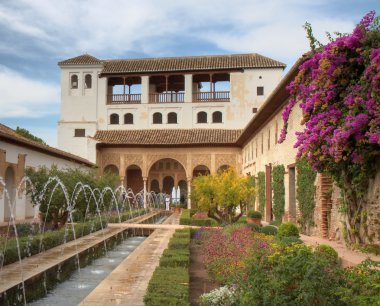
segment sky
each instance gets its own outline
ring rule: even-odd
[[[303,26],[306,21],[311,23],[316,37],[322,42],[327,42],[325,31],[332,32],[350,33],[363,16],[372,9],[380,15],[380,0],[374,0],[191,0],[67,0],[63,1],[41,0],[0,0],[0,122],[12,128],[23,127],[53,146],[57,145],[57,125],[60,115],[60,71],[57,62],[86,53],[101,59],[207,55],[222,54],[257,53],[267,56],[285,63],[289,69],[301,54],[310,50]]]

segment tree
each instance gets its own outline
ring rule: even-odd
[[[293,107],[298,101],[302,110],[304,127],[303,131],[296,133],[297,141],[295,145],[298,149],[297,157],[304,157],[316,171],[329,173],[343,192],[344,210],[346,214],[346,235],[349,242],[354,243],[361,243],[366,241],[366,197],[369,181],[374,174],[375,165],[380,162],[380,79],[379,75],[380,63],[380,26],[379,17],[375,17],[375,12],[371,11],[364,17],[351,34],[347,35],[340,35],[325,46],[316,49],[310,53],[310,58],[299,67],[299,72],[294,81],[288,87],[291,97],[283,113],[284,125],[279,142],[285,139],[288,118]],[[309,37],[313,35],[309,32]]]
[[[22,136],[33,141],[46,145],[46,143],[40,138],[35,136],[26,129],[22,128],[21,128],[17,126],[15,132],[21,136]]]
[[[50,168],[42,167],[37,170],[31,169],[27,169],[26,174],[30,179],[32,183],[27,185],[27,193],[31,198],[33,205],[39,205],[39,209],[44,219],[51,224],[51,228],[56,229],[65,225],[69,218],[69,207],[72,207],[76,218],[83,221],[87,215],[96,213],[96,207],[95,201],[99,201],[99,193],[96,194],[96,200],[92,197],[89,189],[78,188],[78,182],[89,186],[93,190],[98,187],[100,191],[104,188],[108,186],[113,189],[116,187],[119,180],[117,176],[113,174],[107,174],[102,177],[96,177],[94,170],[86,171],[72,168],[61,170],[54,166]],[[107,210],[112,200],[108,194],[103,200],[105,208]]]
[[[254,188],[249,177],[238,175],[235,169],[231,167],[231,168],[213,175],[199,176],[194,179],[192,183],[192,200],[196,203],[198,208],[203,211],[207,211],[209,217],[214,219],[221,224],[229,224],[237,221],[242,215],[246,206],[254,195]]]

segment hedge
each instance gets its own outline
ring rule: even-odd
[[[23,226],[17,224],[17,229],[22,227],[22,237],[19,237],[20,253],[21,259],[31,256],[55,247],[74,239],[74,236],[71,224],[66,224],[66,226],[54,231],[47,231],[43,234],[31,235],[27,236],[25,233],[27,225]],[[10,239],[0,238],[0,267],[3,265],[7,265],[18,261],[19,259],[17,248],[17,242],[15,238]],[[84,223],[74,223],[75,237],[78,238],[100,230],[107,227],[107,223],[104,219],[101,226],[99,219],[92,221],[88,221]],[[132,211],[132,214],[126,212],[120,215],[121,219],[124,221],[139,215],[145,210],[141,209]],[[109,218],[108,222],[115,222],[119,220],[118,216],[113,216]],[[32,225],[29,226],[32,232]]]
[[[149,306],[184,305],[189,305],[189,269],[188,271],[190,256],[189,246],[190,242],[190,229],[182,229],[176,231],[169,242],[169,246],[163,253],[160,259],[160,263],[154,272],[149,284],[144,300],[145,305]]]
[[[195,219],[190,217],[194,214],[194,210],[184,209],[182,212],[180,219],[180,224],[182,225],[201,226],[218,226],[218,224],[216,220],[210,218],[202,219]]]

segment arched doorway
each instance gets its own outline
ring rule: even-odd
[[[126,173],[126,185],[127,189],[130,187],[135,194],[142,191],[144,187],[144,184],[142,176],[142,171],[140,167],[136,165],[131,165],[127,168]]]
[[[14,214],[15,205],[14,205],[16,189],[15,186],[15,176],[14,171],[12,167],[8,167],[5,174],[5,189],[7,190],[9,197],[5,195],[4,206],[4,221],[9,221],[11,217],[11,210],[10,205],[12,208]]]
[[[150,191],[153,191],[157,193],[160,193],[159,183],[158,180],[154,179],[153,179],[150,184]]]
[[[162,192],[167,194],[171,195],[173,187],[174,187],[174,179],[170,176],[165,176],[163,180],[163,185]]]
[[[178,185],[180,189],[180,193],[179,200],[182,205],[186,204],[187,197],[188,195],[187,182],[184,180],[180,180],[178,184]]]
[[[229,169],[230,167],[230,165],[223,165],[219,167],[217,171],[218,173],[223,172]]]
[[[108,173],[106,172],[114,174],[119,175],[119,171],[118,167],[112,164],[108,165],[104,168],[103,173]]]
[[[209,175],[210,173],[210,171],[208,167],[204,165],[200,165],[196,166],[193,170],[193,177],[196,177],[200,175]]]
[[[150,168],[148,174],[148,178],[150,182],[150,191],[157,191],[152,188],[154,187],[153,182],[157,181],[158,187],[161,193],[165,193],[171,195],[173,187],[178,188],[180,181],[186,182],[186,172],[182,164],[176,160],[171,158],[164,158],[155,162]]]

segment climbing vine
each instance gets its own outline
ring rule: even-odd
[[[256,201],[256,178],[254,176],[250,176],[249,181],[249,185],[254,188],[255,192],[255,194],[252,194],[252,197],[250,199],[250,204],[249,202],[250,209],[253,209],[254,211]]]
[[[299,210],[301,214],[300,220],[302,232],[308,232],[309,228],[313,225],[313,217],[315,205],[315,198],[314,200],[315,192],[315,181],[317,172],[314,170],[312,168],[305,159],[297,159],[296,163],[297,179],[296,197],[298,202]]]
[[[261,171],[262,172],[258,172],[258,196],[259,210],[263,215],[264,213],[265,206],[266,200],[265,179],[265,173]]]
[[[273,212],[275,219],[281,221],[285,211],[285,186],[284,182],[285,168],[283,165],[278,165],[273,167],[272,174],[272,180],[273,202]]]
[[[348,243],[364,243],[368,238],[364,229],[366,225],[365,218],[366,196],[368,191],[369,179],[374,176],[374,166],[380,159],[380,20],[372,11],[363,17],[351,34],[341,34],[324,46],[312,49],[309,56],[299,68],[299,73],[287,88],[290,94],[289,102],[282,113],[284,124],[279,141],[280,143],[285,139],[290,112],[298,102],[303,114],[304,127],[302,131],[297,132],[297,141],[294,146],[298,149],[297,157],[306,158],[309,164],[317,171],[329,174],[335,181],[342,191],[346,219],[345,226]],[[306,29],[309,37],[312,38],[311,29],[309,25]],[[311,44],[316,44],[315,40],[311,39]]]

